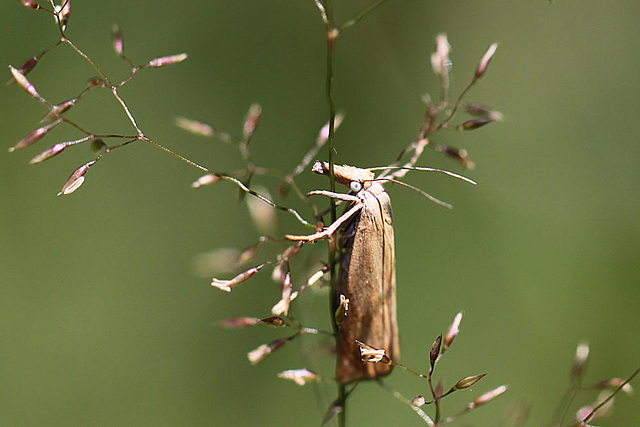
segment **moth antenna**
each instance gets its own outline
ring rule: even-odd
[[[441,206],[445,207],[449,209],[453,209],[453,206],[450,204],[440,200],[420,189],[416,187],[401,181],[390,178],[383,178],[380,180],[391,182],[407,188],[416,192],[425,197],[431,201]]]
[[[459,179],[472,184],[476,186],[476,182],[462,175],[457,174],[453,172],[441,169],[424,167],[395,166],[396,167],[381,167],[367,168],[371,171],[384,170],[412,170],[434,172],[438,172]],[[381,177],[377,179],[387,180],[387,178]]]

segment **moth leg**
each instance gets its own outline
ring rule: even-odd
[[[357,200],[353,197],[357,197],[347,194],[342,194],[321,190],[316,191],[312,191],[306,194],[309,195],[322,195],[339,199],[336,203],[336,206],[340,205],[344,201],[348,201],[357,202]],[[319,217],[323,217],[329,213],[331,209],[327,208],[319,214]]]
[[[340,200],[344,201],[359,202],[360,200],[358,197],[350,194],[337,193],[324,190],[314,190],[306,194],[309,195],[321,195]]]
[[[353,207],[346,212],[341,215],[338,219],[327,228],[320,232],[309,235],[304,236],[292,235],[287,235],[284,237],[288,240],[295,241],[314,242],[323,239],[327,238],[331,235],[345,222],[361,209],[365,206],[358,198]]]

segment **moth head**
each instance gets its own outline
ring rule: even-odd
[[[346,165],[334,165],[334,175],[337,182],[348,187],[352,192],[358,192],[367,187],[369,182],[370,182],[374,179],[374,175],[370,170],[358,168]],[[329,176],[329,166],[327,162],[320,161],[316,161],[313,166],[312,171],[318,174]]]

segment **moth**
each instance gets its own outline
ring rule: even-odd
[[[398,333],[396,317],[396,297],[393,223],[390,198],[380,181],[376,181],[371,171],[354,167],[335,165],[334,170],[335,181],[351,189],[350,194],[341,194],[319,191],[309,193],[329,196],[348,202],[343,215],[325,231],[309,236],[287,236],[291,240],[305,240],[314,241],[328,236],[337,231],[338,262],[340,267],[337,276],[334,299],[334,307],[339,306],[341,294],[349,301],[346,315],[339,324],[338,335],[336,379],[342,385],[366,379],[372,379],[389,374],[393,367],[387,364],[362,362],[357,340],[385,351],[389,358],[397,360],[399,353]],[[324,175],[329,175],[329,165],[324,162],[315,162],[312,172]]]
[[[339,384],[344,385],[362,380],[373,379],[387,375],[392,371],[392,365],[381,363],[362,363],[359,342],[384,351],[389,359],[397,361],[399,356],[398,328],[396,317],[396,290],[393,221],[390,197],[382,184],[390,181],[413,189],[439,204],[451,207],[418,189],[394,179],[403,175],[407,169],[440,172],[474,183],[469,179],[450,172],[431,168],[399,167],[395,175],[385,176],[392,168],[377,168],[365,169],[344,165],[334,165],[335,181],[350,188],[348,195],[321,190],[313,191],[308,195],[322,195],[348,202],[344,212],[336,221],[324,230],[308,236],[287,235],[287,239],[297,241],[316,241],[337,234],[337,243],[339,270],[336,280],[333,308],[339,307],[341,295],[348,300],[348,308],[338,327],[336,379]],[[326,162],[316,161],[312,169],[314,173],[329,176],[329,166]],[[377,179],[372,171],[380,169],[386,170]]]

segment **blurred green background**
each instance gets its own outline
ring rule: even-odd
[[[479,183],[474,187],[433,174],[410,174],[405,180],[455,205],[451,212],[399,187],[390,187],[395,217],[399,317],[403,363],[425,372],[429,345],[462,308],[465,312],[460,334],[439,368],[447,386],[463,375],[489,373],[471,392],[460,392],[443,406],[448,415],[488,389],[508,383],[510,392],[457,424],[501,426],[513,408],[530,408],[529,427],[548,424],[566,386],[576,344],[589,341],[592,349],[587,382],[628,375],[640,365],[640,196],[640,145],[638,140],[640,44],[638,1],[559,0],[555,2],[495,0],[391,1],[338,39],[334,99],[347,117],[337,135],[337,161],[362,167],[388,164],[417,133],[424,111],[420,95],[437,93],[437,80],[429,67],[436,34],[446,32],[453,47],[453,92],[458,93],[468,82],[481,55],[493,41],[501,44],[486,76],[466,98],[500,109],[507,119],[474,132],[437,134],[433,141],[467,148],[478,168],[465,174]],[[336,391],[332,385],[303,388],[275,377],[278,371],[306,366],[331,376],[331,358],[313,354],[320,341],[312,337],[290,344],[256,367],[249,365],[245,353],[284,334],[273,329],[225,330],[215,326],[216,320],[239,315],[267,316],[279,293],[265,272],[228,295],[211,288],[192,268],[195,255],[221,247],[247,248],[259,236],[235,187],[225,183],[197,191],[188,187],[201,173],[150,146],[138,144],[110,155],[91,170],[83,187],[69,197],[55,197],[70,172],[93,157],[86,147],[77,147],[39,166],[25,164],[33,155],[56,142],[79,137],[69,128],[54,130],[36,146],[11,155],[0,149],[0,426],[192,426],[317,426]],[[261,165],[290,171],[309,149],[328,114],[324,96],[325,32],[312,0],[74,2],[67,35],[116,79],[128,73],[111,49],[110,28],[116,21],[123,29],[126,53],[138,64],[161,55],[189,52],[184,64],[141,73],[121,92],[148,136],[215,170],[230,171],[242,165],[235,148],[184,133],[173,125],[174,116],[187,116],[239,135],[247,107],[256,101],[263,106],[262,124],[252,143],[254,158]],[[57,39],[51,17],[6,0],[1,6],[0,64],[17,66]],[[93,71],[66,47],[50,53],[29,76],[46,98],[60,102],[79,92]],[[364,384],[349,402],[349,426],[422,425],[415,413],[375,385]],[[46,110],[14,85],[0,87],[2,147],[9,148],[36,127]],[[133,132],[112,99],[95,91],[68,116],[99,132]],[[621,395],[606,426],[639,425],[638,397]],[[298,312],[313,325],[326,326],[326,291],[299,300]],[[398,370],[388,381],[408,397],[427,393],[424,383]],[[338,20],[344,20],[368,2],[334,1]],[[460,171],[456,164],[428,151],[420,163]],[[304,191],[326,187],[326,182],[307,173],[299,181]],[[287,216],[281,214],[280,233],[305,231]],[[591,403],[593,393],[578,399],[578,403]],[[292,196],[284,202],[300,207]]]

